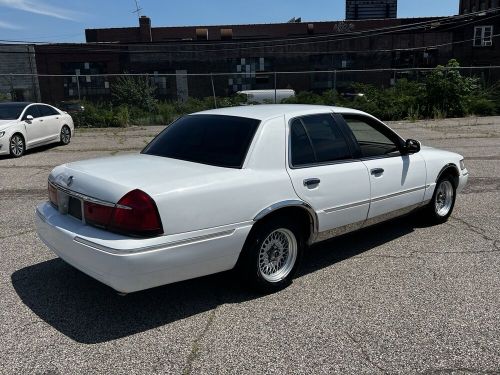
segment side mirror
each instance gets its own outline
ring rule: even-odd
[[[34,119],[35,118],[31,115],[27,115],[25,118],[25,120],[29,123],[31,123]]]
[[[409,154],[418,153],[421,149],[421,145],[419,141],[413,139],[409,139],[405,141],[405,145],[404,148],[406,153]]]

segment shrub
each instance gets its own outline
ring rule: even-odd
[[[495,103],[491,100],[487,98],[483,97],[477,97],[479,98],[474,98],[470,100],[468,107],[468,113],[473,115],[482,116],[490,116],[496,114],[496,107]]]
[[[126,105],[138,108],[144,111],[156,112],[157,108],[157,102],[155,98],[155,88],[147,77],[141,76],[120,76],[111,86],[112,101],[118,105]]]

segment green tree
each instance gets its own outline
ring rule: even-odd
[[[111,88],[111,92],[114,104],[118,106],[124,105],[137,108],[144,111],[153,112],[157,112],[157,102],[155,95],[156,88],[151,83],[147,76],[132,76],[127,75],[123,76],[120,76],[113,84]]]
[[[460,66],[457,60],[451,59],[446,66],[439,65],[428,75],[425,81],[426,93],[426,116],[434,117],[438,114],[443,117],[459,117],[464,115],[467,111],[467,102],[474,91],[478,89],[478,79],[466,77],[462,76],[459,69]]]

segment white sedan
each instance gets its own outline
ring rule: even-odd
[[[265,291],[279,290],[290,282],[308,245],[422,208],[429,222],[444,223],[452,213],[457,192],[463,189],[468,177],[462,156],[454,153],[421,146],[417,140],[404,140],[373,116],[356,110],[334,107],[295,105],[261,105],[210,110],[182,117],[166,128],[139,154],[120,156],[70,163],[56,167],[49,176],[49,201],[36,207],[37,232],[44,243],[66,262],[124,294],[235,268],[245,280]]]
[[[74,130],[74,126],[73,121],[70,115],[50,105],[41,103],[17,102],[11,102],[7,103],[0,103],[0,155],[6,155],[10,154],[13,157],[21,157],[28,149],[56,142],[65,145],[69,144]]]

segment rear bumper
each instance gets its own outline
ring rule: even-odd
[[[177,235],[172,235],[151,239],[133,239],[113,234],[87,226],[75,219],[61,214],[48,203],[37,205],[35,218],[38,235],[45,244],[62,259],[81,271],[120,292],[129,293],[179,281],[228,270],[234,267],[251,227],[250,223],[229,226]]]

